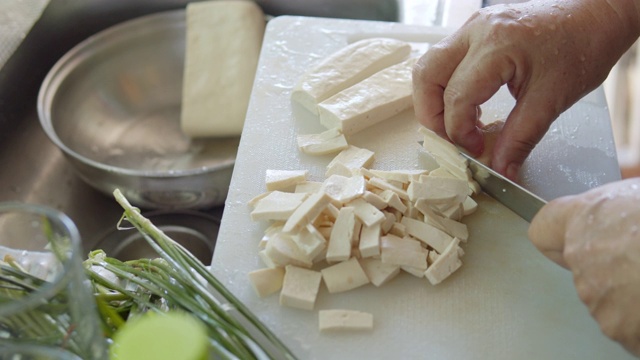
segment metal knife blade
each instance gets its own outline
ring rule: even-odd
[[[462,151],[461,153],[469,162],[469,168],[475,181],[478,182],[483,191],[507,207],[525,220],[531,222],[536,213],[548,202],[498,173]]]

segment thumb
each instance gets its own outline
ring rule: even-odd
[[[554,200],[545,205],[536,215],[529,226],[528,233],[529,238],[540,252],[559,265],[568,268],[564,258],[565,241],[567,229],[567,223],[570,218],[571,210],[574,205],[573,196],[565,196]]]
[[[496,140],[491,164],[494,169],[511,179],[515,180],[522,165],[527,157],[543,137],[548,130],[551,124],[557,117],[559,113],[554,106],[544,99],[532,99],[528,96],[524,96],[518,100],[506,120],[504,127]]]

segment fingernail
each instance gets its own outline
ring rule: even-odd
[[[515,163],[511,163],[507,166],[506,171],[506,177],[514,181],[518,178],[519,173],[521,166],[521,165]]]

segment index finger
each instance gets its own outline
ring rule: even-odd
[[[414,67],[413,74],[413,90],[414,108],[416,117],[421,124],[435,132],[442,137],[448,139],[444,123],[444,92],[451,76],[468,51],[468,44],[458,32],[435,44],[420,58]]]

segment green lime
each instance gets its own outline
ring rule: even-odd
[[[208,358],[208,340],[206,327],[199,319],[185,312],[173,311],[165,313],[149,312],[137,318],[127,322],[114,336],[114,341],[110,349],[110,358],[116,360],[138,360],[143,359],[166,360],[203,360]]]

